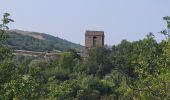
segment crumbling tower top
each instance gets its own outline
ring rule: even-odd
[[[104,31],[86,31],[85,36],[85,47],[90,48],[102,46],[104,46]]]

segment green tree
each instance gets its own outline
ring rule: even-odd
[[[59,63],[59,67],[63,68],[64,69],[69,69],[70,71],[71,72],[72,72],[77,63],[78,60],[80,60],[80,56],[76,53],[77,52],[73,50],[70,50],[63,52],[60,57]]]
[[[169,71],[170,73],[169,67],[169,63],[168,65],[169,59],[169,55],[168,57],[169,52],[169,38],[168,34],[163,34],[168,36],[167,41],[163,41],[160,45],[154,40],[154,36],[151,34],[148,35],[147,38],[141,41],[136,43],[133,48],[134,49],[133,54],[133,56],[132,63],[135,68],[134,72],[136,73],[137,77],[130,86],[130,90],[131,90],[133,94],[132,97],[134,99],[155,99],[157,100],[168,99],[170,95],[169,84],[170,76]]]
[[[9,29],[7,25],[11,22],[13,22],[13,20],[9,18],[10,14],[9,13],[5,13],[3,16],[2,23],[0,23],[0,62],[1,62],[5,59],[9,58],[11,55],[10,49],[8,48],[6,43],[8,38],[8,34],[7,30]]]
[[[8,29],[9,29],[7,25],[10,22],[14,20],[7,18],[11,15],[7,13],[5,13],[3,17],[2,24],[0,24],[0,99],[5,100],[18,99],[16,100],[25,99],[38,99],[38,96],[40,99],[40,97],[39,93],[41,92],[39,87],[40,85],[38,84],[39,82],[37,78],[38,76],[38,71],[32,70],[32,72],[28,74],[30,75],[25,75],[24,71],[24,67],[22,66],[16,66],[15,63],[12,62],[12,55],[11,51],[8,47],[6,43],[6,42],[8,38]]]
[[[167,21],[166,22],[166,29],[162,30],[160,33],[164,35],[166,38],[170,38],[170,16],[167,16],[163,17],[163,20]]]
[[[108,56],[110,53],[110,51],[102,47],[98,47],[96,48],[90,49],[89,53],[89,57],[88,58],[84,63],[85,64],[81,66],[82,69],[81,70],[86,73],[89,74],[96,75],[100,77],[103,77],[105,74],[110,73],[111,69],[112,69],[112,65],[110,61],[109,62],[109,58]]]
[[[70,80],[66,81],[64,83],[60,84],[59,85],[54,88],[56,89],[53,88],[49,90],[51,91],[48,95],[49,99],[65,100],[73,100],[73,98],[75,98],[77,94],[78,89],[79,91],[79,86],[77,84],[77,80]]]
[[[11,59],[11,54],[10,50],[7,46],[6,42],[8,38],[8,34],[7,33],[8,27],[7,25],[12,21],[14,20],[10,19],[9,18],[10,14],[6,13],[3,16],[2,23],[0,23],[0,75],[1,73],[0,78],[0,89],[1,95],[0,93],[0,98],[1,100],[4,96],[5,91],[6,91],[4,87],[5,87],[5,84],[9,82],[9,81],[15,77],[14,73],[16,72],[16,66],[12,63],[10,59]]]
[[[133,77],[134,75],[133,71],[134,69],[131,63],[132,56],[133,50],[133,43],[131,43],[125,40],[122,40],[122,41],[119,45],[115,46],[112,47],[112,50],[110,56],[109,54],[109,59],[112,64],[114,68],[114,69],[119,70],[119,72],[123,73],[129,76]]]

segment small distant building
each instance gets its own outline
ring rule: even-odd
[[[104,31],[86,31],[85,36],[85,48],[84,55],[83,56],[85,60],[88,56],[88,53],[89,49],[96,47],[103,47],[104,45]]]

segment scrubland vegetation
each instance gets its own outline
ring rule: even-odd
[[[118,45],[113,46],[111,50],[104,48],[94,48],[89,51],[89,56],[87,60],[83,61],[80,56],[76,52],[75,50],[70,50],[64,51],[61,55],[60,59],[56,61],[47,61],[43,59],[38,59],[28,58],[17,63],[12,55],[12,50],[7,47],[7,41],[8,37],[7,28],[8,30],[7,24],[13,20],[8,18],[9,14],[5,13],[3,17],[2,23],[0,26],[0,100],[12,100],[10,99],[18,100],[168,100],[170,96],[170,35],[168,30],[170,29],[170,17],[164,17],[164,19],[167,23],[167,29],[159,32],[166,36],[166,39],[159,43],[155,39],[153,33],[150,33],[142,40],[131,42],[124,40]]]

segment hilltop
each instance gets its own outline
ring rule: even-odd
[[[9,37],[10,37],[7,42],[10,48],[14,49],[15,50],[22,50],[35,51],[40,52],[47,51],[58,50],[63,51],[69,49],[76,49],[77,52],[83,52],[83,46],[82,46],[79,44],[73,43],[69,41],[62,39],[58,37],[53,36],[48,34],[35,32],[19,30],[15,29],[13,30],[9,30]]]

